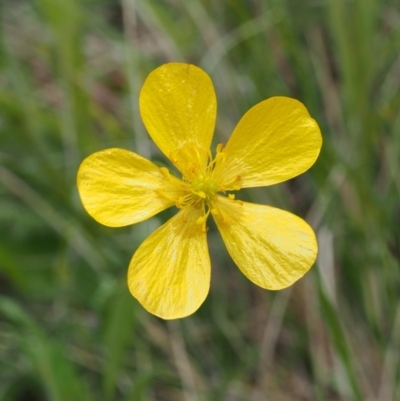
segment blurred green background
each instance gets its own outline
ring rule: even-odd
[[[394,401],[400,399],[400,176],[400,3],[396,0],[153,0],[1,0],[0,11],[0,400],[9,401],[129,401],[261,401],[312,400],[343,401]],[[166,322],[147,313],[128,293],[125,278],[131,256],[144,238],[171,215],[167,211],[149,221],[125,228],[111,229],[94,222],[82,208],[74,181],[80,161],[92,152],[113,146],[131,149],[159,163],[166,162],[149,139],[138,113],[138,92],[148,72],[168,61],[183,61],[199,65],[212,77],[219,102],[215,141],[225,143],[240,117],[254,104],[273,95],[286,95],[302,100],[321,127],[325,143],[318,161],[306,174],[281,185],[242,192],[242,198],[290,210],[306,219],[316,230],[320,247],[317,263],[305,277],[285,291],[267,292],[250,283],[233,264],[212,222],[209,239],[213,271],[210,295],[197,313],[183,320]]]

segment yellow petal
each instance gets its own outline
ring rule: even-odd
[[[99,222],[107,226],[118,227],[127,225],[142,221],[175,204],[177,199],[181,196],[183,183],[175,177],[171,176],[148,160],[130,151],[116,148],[110,148],[93,154],[85,159],[78,170],[77,179],[78,190],[83,204],[88,213]]]
[[[210,262],[207,245],[206,236],[201,226],[195,223],[203,212],[194,208],[185,208],[147,238],[138,249],[131,260],[128,273],[128,286],[133,296],[151,313],[165,319],[173,319],[185,317],[195,312],[200,306],[208,294],[210,282]]]
[[[220,163],[216,169],[216,174],[221,177],[223,183],[231,182],[240,176],[240,187],[254,187],[272,185],[292,178],[302,173],[312,166],[319,154],[322,143],[322,139],[318,125],[310,116],[303,104],[294,99],[283,97],[273,97],[254,106],[242,117],[235,129],[224,150],[226,158],[224,163]]]
[[[215,124],[216,112],[216,98],[213,85],[208,75],[202,70],[194,65],[177,63],[170,63],[161,66],[149,74],[141,91],[139,100],[141,117],[151,137],[161,150],[176,166],[184,174],[188,166],[194,164],[196,168],[204,168],[206,164]]]
[[[219,196],[214,201],[212,213],[229,253],[242,272],[253,282],[263,288],[274,290],[282,289],[290,285],[303,276],[310,268],[315,260],[317,252],[317,244],[314,232],[304,220],[288,212],[268,206],[253,204],[239,201],[235,201]]]

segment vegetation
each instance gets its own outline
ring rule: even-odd
[[[203,401],[369,400],[390,401],[400,399],[400,112],[400,6],[396,0],[228,0],[222,1],[198,0],[135,1],[131,0],[2,0],[0,10],[0,399],[6,401],[166,400]],[[84,212],[76,190],[76,171],[83,158],[97,150],[113,146],[131,149],[161,164],[167,162],[148,138],[138,112],[138,92],[148,72],[168,61],[186,61],[200,66],[213,78],[218,100],[216,143],[225,142],[239,119],[253,104],[277,94],[301,99],[321,127],[325,144],[317,163],[305,174],[284,184],[245,192],[246,199],[292,211],[307,220],[316,230],[320,247],[317,263],[303,279],[284,291],[270,293],[251,284],[233,264],[215,227],[211,223],[209,241],[213,269],[210,295],[197,313],[187,319],[166,322],[149,314],[127,293],[126,272],[131,256],[144,238],[171,215],[167,210],[149,221],[125,228],[113,229],[99,225]]]

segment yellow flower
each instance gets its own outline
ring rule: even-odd
[[[233,192],[243,188],[272,185],[292,178],[302,173],[312,166],[319,154],[322,140],[318,126],[300,101],[284,97],[273,97],[252,107],[239,122],[225,147],[218,144],[215,157],[211,156],[210,147],[216,119],[216,96],[210,77],[200,68],[189,64],[171,63],[157,68],[147,77],[140,94],[140,111],[144,124],[153,140],[181,173],[182,179],[175,177],[164,167],[159,167],[137,154],[124,149],[112,148],[92,154],[83,161],[78,171],[77,184],[82,202],[89,215],[106,226],[118,227],[140,222],[174,205],[179,209],[178,213],[148,237],[139,247],[131,260],[128,273],[128,283],[131,294],[150,312],[165,319],[173,319],[188,316],[197,310],[206,298],[209,290],[211,269],[206,236],[206,220],[211,213],[233,260],[247,277],[262,288],[277,290],[289,286],[305,274],[314,262],[317,254],[317,245],[314,232],[306,222],[291,213],[276,208],[236,200]]]

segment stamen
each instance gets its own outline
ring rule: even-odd
[[[223,153],[223,144],[221,143],[217,145],[216,150],[216,155],[214,159],[212,157],[211,151],[209,151],[209,162],[207,167],[207,171],[210,172],[214,169],[216,164],[221,161],[225,161],[226,157],[225,153]]]
[[[215,216],[219,216],[222,217],[218,220],[221,221],[225,226],[228,222],[228,221],[225,216],[225,212],[224,212],[220,209],[213,209],[212,212]]]
[[[205,221],[205,216],[201,216],[196,220],[196,224],[200,224],[199,225],[204,223]]]
[[[200,216],[196,221],[196,222],[198,225],[202,225],[201,230],[202,232],[206,232],[208,231],[208,227],[206,226],[206,222],[211,210],[208,206],[208,209],[206,213],[205,209],[206,207],[203,201],[203,216]]]
[[[220,185],[219,189],[223,192],[231,190],[240,190],[241,186],[240,184],[241,180],[241,176],[239,175],[238,174],[235,178],[228,182],[223,185]]]
[[[174,198],[165,192],[161,190],[157,189],[156,191],[159,196],[163,198],[167,199],[173,202],[176,202],[176,198]]]
[[[189,162],[186,167],[186,172],[192,174],[195,172],[196,167],[194,163],[193,162]]]
[[[225,153],[221,153],[223,152],[219,153],[218,153],[215,158],[215,163],[224,163],[226,159],[226,157]]]
[[[192,195],[190,194],[187,195],[179,197],[177,203],[176,201],[176,206],[179,208],[181,208],[194,204]]]
[[[228,198],[232,200],[236,199],[235,198],[235,195],[233,194],[228,194]]]
[[[208,149],[208,162],[207,168],[208,170],[208,166],[212,163],[213,158],[212,156],[211,149]]]
[[[173,151],[171,152],[170,153],[170,159],[173,163],[177,165],[179,162],[179,160],[176,154],[177,153]]]
[[[160,167],[160,169],[163,175],[170,180],[171,180],[171,176],[169,170],[165,167]]]

